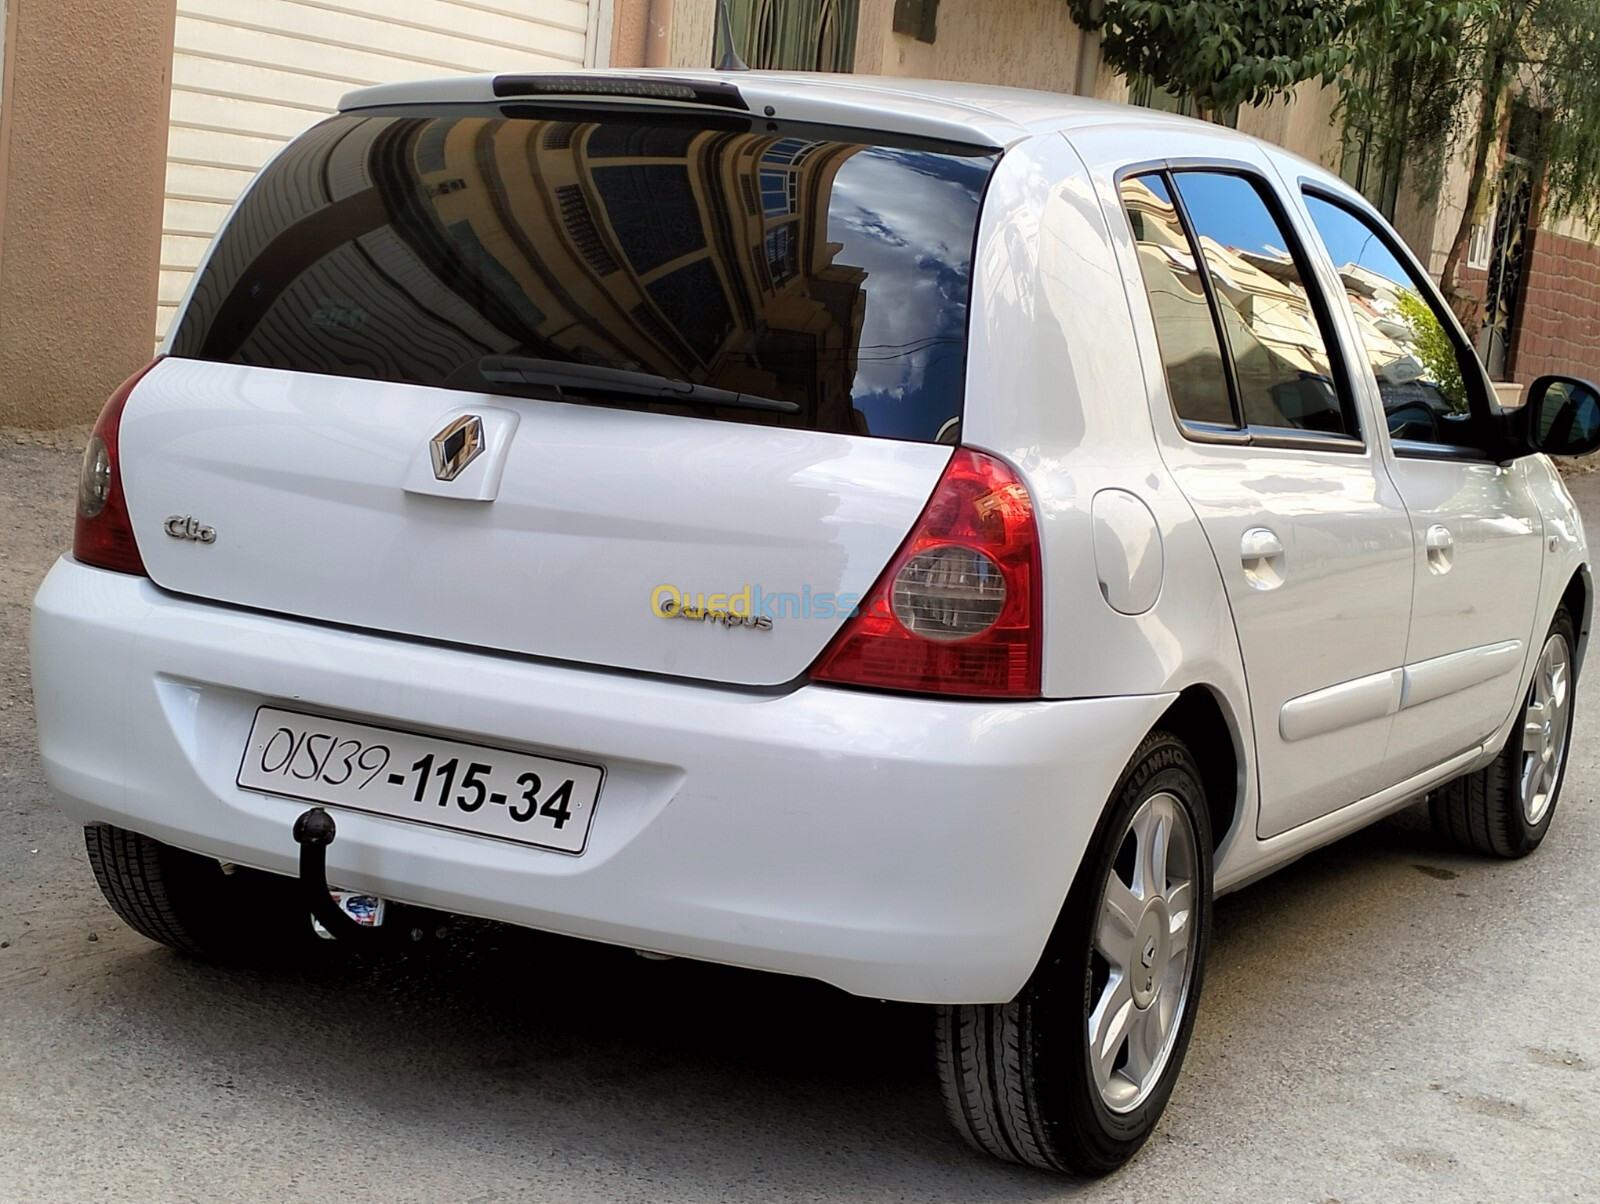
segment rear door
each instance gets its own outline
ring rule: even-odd
[[[776,686],[801,676],[893,555],[925,504],[959,434],[965,380],[967,289],[981,197],[997,151],[730,116],[601,107],[590,113],[518,103],[341,115],[308,132],[265,170],[218,241],[160,363],[129,403],[121,434],[129,504],[152,579],[176,592],[307,618],[551,659],[752,686]],[[167,520],[192,518],[217,533],[211,543],[166,536]]]
[[[1544,557],[1542,517],[1517,464],[1498,465],[1488,452],[1490,392],[1481,365],[1423,275],[1381,223],[1353,203],[1313,191],[1306,195],[1308,213],[1345,287],[1365,359],[1362,386],[1375,389],[1386,415],[1391,453],[1388,470],[1409,512],[1415,547],[1413,618],[1406,652],[1404,689],[1389,752],[1391,773],[1398,781],[1446,760],[1493,734],[1516,703],[1536,615]]]
[[[1383,762],[1398,702],[1411,596],[1411,535],[1407,516],[1337,369],[1337,343],[1295,234],[1265,174],[1252,162],[1125,172],[1119,190],[1134,240],[1175,423],[1158,422],[1165,460],[1206,531],[1231,603],[1250,691],[1260,794],[1259,836],[1272,837],[1369,794],[1385,785]]]

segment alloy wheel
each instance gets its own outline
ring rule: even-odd
[[[1549,637],[1541,653],[1523,717],[1522,760],[1520,795],[1524,817],[1530,826],[1538,825],[1549,811],[1567,751],[1572,682],[1569,648],[1564,636],[1557,631]]]
[[[1090,972],[1091,1006],[1087,1026],[1090,1070],[1103,1102],[1114,1113],[1125,1113],[1139,1106],[1159,1081],[1176,1041],[1193,980],[1192,921],[1198,851],[1193,827],[1183,806],[1171,793],[1157,793],[1146,800],[1129,821],[1117,859],[1103,889],[1094,930]]]

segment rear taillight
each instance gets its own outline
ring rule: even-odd
[[[1041,688],[1041,566],[1038,530],[1030,497],[1018,474],[999,458],[969,448],[957,449],[917,524],[870,593],[812,667],[811,676],[816,681],[893,690],[973,697],[1037,698]]]
[[[137,575],[147,575],[131,525],[122,484],[119,459],[119,431],[123,410],[136,385],[159,362],[159,358],[128,379],[109,398],[99,417],[85,450],[80,478],[73,556],[84,564]]]

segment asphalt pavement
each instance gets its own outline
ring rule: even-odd
[[[0,1201],[652,1201],[1309,1201],[1593,1201],[1600,1198],[1600,812],[1599,671],[1582,681],[1573,759],[1550,839],[1531,859],[1501,864],[1450,850],[1428,833],[1425,814],[1409,810],[1219,902],[1205,997],[1184,1074],[1157,1135],[1129,1168],[1087,1185],[984,1160],[948,1131],[938,1098],[925,1010],[851,998],[820,985],[698,964],[646,962],[627,952],[476,923],[399,955],[362,955],[294,969],[248,970],[202,964],[152,944],[117,922],[95,889],[78,831],[50,802],[36,757],[26,656],[27,605],[38,580],[69,541],[77,459],[70,442],[10,434],[0,441]],[[1572,485],[1600,542],[1600,476]]]

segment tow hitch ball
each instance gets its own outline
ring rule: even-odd
[[[300,847],[299,875],[303,896],[311,914],[330,938],[368,940],[382,935],[379,926],[359,923],[340,906],[326,879],[326,850],[336,837],[337,827],[331,815],[321,807],[313,807],[298,817],[293,828],[293,837]]]

